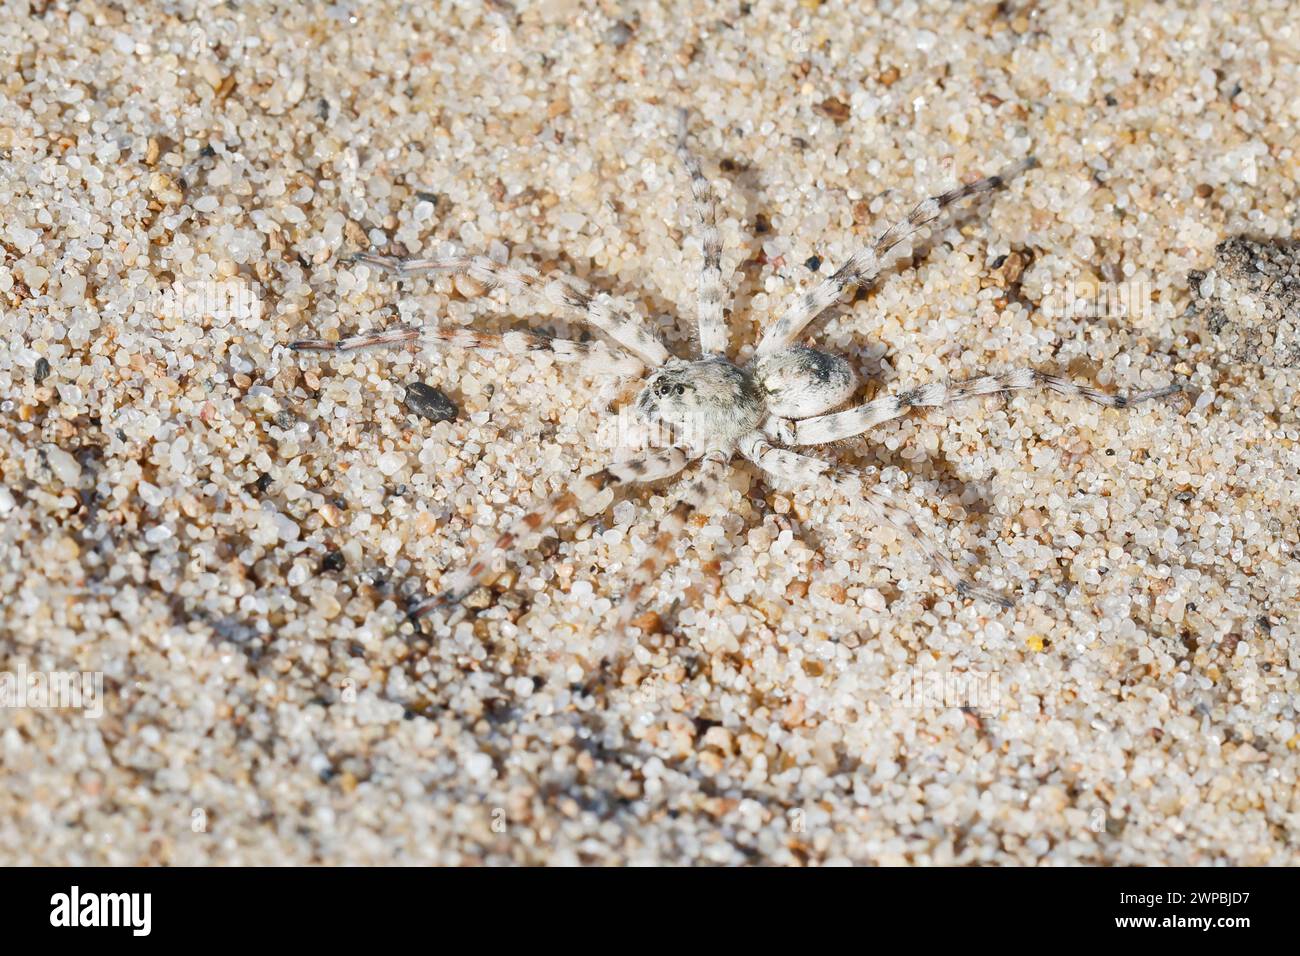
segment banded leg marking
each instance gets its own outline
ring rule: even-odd
[[[388,271],[400,277],[429,273],[464,274],[489,287],[503,286],[518,291],[528,291],[573,311],[584,321],[608,335],[616,342],[636,355],[651,368],[661,365],[668,359],[668,352],[660,341],[633,319],[616,311],[607,295],[594,293],[576,286],[577,279],[548,283],[535,275],[500,264],[485,256],[467,256],[440,258],[403,258],[383,256],[368,252],[354,254],[353,260]]]
[[[677,143],[677,151],[681,162],[687,172],[700,226],[703,260],[699,286],[698,332],[701,352],[704,356],[725,354],[727,347],[727,334],[723,313],[723,288],[721,266],[722,245],[717,223],[717,203],[712,185],[702,172],[699,161],[688,148],[686,114],[684,110],[679,113],[680,126]]]
[[[766,330],[756,350],[757,356],[763,356],[790,345],[809,323],[835,302],[850,286],[870,284],[884,268],[886,255],[901,243],[937,219],[947,207],[967,197],[995,190],[1020,173],[1035,166],[1037,161],[1031,157],[1012,165],[1001,172],[927,199],[919,203],[906,218],[892,225],[879,236],[873,245],[854,254],[829,277],[806,292]]]
[[[1104,392],[1089,386],[1079,385],[1061,377],[1031,369],[1016,369],[1005,373],[984,375],[953,383],[932,383],[842,411],[801,420],[772,419],[767,426],[769,434],[786,444],[805,445],[831,442],[855,436],[883,422],[903,416],[910,408],[943,406],[976,397],[1042,387],[1066,396],[1081,397],[1104,406],[1122,409],[1182,391],[1180,384],[1128,394]]]

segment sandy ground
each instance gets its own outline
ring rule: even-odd
[[[22,4],[0,21],[0,304],[0,666],[16,678],[0,718],[0,859],[28,863],[1296,863],[1300,831],[1296,371],[1234,361],[1189,310],[1189,271],[1209,269],[1223,238],[1296,234],[1300,31],[1290,4],[1069,3],[742,3],[55,3]],[[674,109],[689,107],[694,146],[719,193],[734,356],[744,359],[775,312],[920,200],[1034,153],[1041,166],[948,218],[877,282],[809,327],[808,340],[850,358],[866,379],[859,399],[945,378],[1028,365],[1129,392],[1185,381],[1186,393],[1123,411],[1038,391],[915,415],[818,453],[887,486],[981,583],[1017,594],[1013,610],[961,599],[896,535],[843,495],[774,486],[738,462],[718,505],[689,522],[672,568],[645,594],[640,638],[611,635],[614,607],[672,501],[673,482],[595,504],[526,548],[503,579],[414,631],[404,612],[509,520],[626,450],[608,426],[627,385],[538,358],[443,349],[320,358],[288,351],[289,341],[418,322],[585,333],[554,305],[444,277],[398,280],[347,261],[351,252],[488,253],[522,268],[571,273],[636,309],[677,353],[691,354],[701,246],[672,138]],[[433,424],[402,403],[410,382],[439,387],[460,409],[456,420]],[[42,701],[33,690],[73,671],[102,681],[102,697]]]

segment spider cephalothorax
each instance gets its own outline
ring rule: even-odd
[[[636,413],[647,423],[667,426],[686,443],[733,447],[744,436],[759,426],[766,412],[763,393],[749,372],[719,356],[697,361],[671,359],[653,374],[635,400]]]
[[[693,361],[670,359],[652,374],[634,402],[636,412],[647,424],[667,426],[682,444],[699,448],[701,454],[711,448],[735,449],[746,436],[761,428],[771,415],[779,419],[798,419],[826,412],[848,401],[856,388],[858,379],[845,359],[804,346],[792,346],[756,359],[742,368],[719,356]]]
[[[721,249],[712,188],[687,146],[684,120],[677,150],[688,173],[701,224],[704,258],[700,281],[698,320],[700,358],[689,360],[671,356],[660,340],[636,320],[617,311],[608,296],[587,291],[570,281],[546,285],[535,276],[486,258],[394,259],[362,252],[357,260],[404,275],[429,272],[466,273],[486,284],[536,290],[604,332],[618,346],[556,339],[521,330],[498,335],[457,328],[401,328],[328,343],[316,339],[294,343],[296,349],[332,351],[424,341],[521,353],[540,351],[614,375],[650,373],[632,407],[646,423],[668,426],[671,443],[580,477],[567,490],[519,518],[464,567],[448,575],[443,592],[412,607],[413,617],[462,599],[492,574],[498,557],[554,523],[563,512],[613,486],[666,479],[698,461],[698,476],[684,485],[629,582],[618,616],[626,624],[644,588],[657,576],[692,511],[709,508],[722,470],[738,454],[769,476],[787,484],[827,483],[832,491],[854,497],[915,545],[960,594],[1008,606],[1007,596],[977,588],[887,492],[852,475],[829,473],[829,462],[793,451],[790,447],[824,444],[857,436],[916,407],[941,406],[972,397],[1042,387],[1120,409],[1180,390],[1178,384],[1124,396],[1076,384],[1027,367],[950,383],[931,383],[836,411],[852,398],[858,381],[845,359],[810,348],[797,341],[808,325],[852,286],[871,283],[884,267],[887,255],[961,198],[994,190],[1036,163],[1026,158],[1003,171],[925,200],[817,285],[799,295],[790,307],[769,324],[744,368],[730,361],[722,303]]]

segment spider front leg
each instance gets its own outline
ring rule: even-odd
[[[1005,594],[981,588],[962,574],[941,547],[922,530],[911,513],[894,502],[889,495],[876,488],[864,488],[856,478],[822,474],[830,467],[829,463],[785,449],[775,448],[757,432],[742,441],[740,448],[742,454],[766,473],[782,481],[797,485],[809,485],[824,479],[833,488],[845,496],[863,501],[875,514],[878,520],[890,525],[929,560],[935,571],[949,581],[960,595],[980,599],[1004,608],[1013,606],[1013,600]]]
[[[321,339],[309,339],[299,340],[289,343],[289,348],[294,351],[338,352],[343,353],[381,347],[387,348],[403,346],[419,342],[422,335],[421,330],[407,327],[362,334],[340,339],[334,343]]]
[[[652,452],[636,459],[612,464],[577,479],[572,488],[551,498],[535,511],[526,513],[495,539],[493,543],[480,549],[466,567],[453,573],[449,586],[440,594],[425,599],[410,608],[409,617],[415,620],[440,607],[458,603],[488,579],[498,555],[512,549],[525,536],[551,527],[564,512],[590,501],[608,488],[630,483],[648,483],[676,474],[688,464],[690,457],[683,448],[673,447]]]
[[[400,277],[429,273],[464,274],[489,287],[502,286],[543,297],[576,313],[577,317],[603,332],[621,346],[636,355],[649,367],[661,366],[668,358],[668,351],[656,337],[631,318],[615,311],[608,295],[593,293],[576,285],[578,280],[570,278],[567,282],[547,283],[535,275],[500,264],[485,256],[436,258],[402,258],[385,256],[361,251],[353,256],[353,260],[388,271]]]
[[[317,339],[297,340],[288,346],[295,351],[347,352],[379,347],[391,347],[438,341],[454,347],[482,351],[497,351],[515,355],[546,353],[552,355],[556,361],[579,364],[589,373],[601,375],[628,376],[640,374],[644,367],[639,360],[630,355],[612,352],[601,343],[578,342],[519,330],[499,334],[467,329],[398,327],[393,329],[347,337],[334,342]]]
[[[886,255],[899,244],[939,218],[944,209],[964,198],[998,189],[1016,175],[1038,164],[1031,156],[1016,163],[1001,172],[927,199],[918,204],[907,218],[896,223],[883,232],[872,246],[855,254],[828,278],[808,291],[767,329],[756,349],[756,356],[765,356],[790,345],[808,324],[836,301],[850,286],[870,284],[884,268]]]
[[[903,416],[912,408],[944,406],[975,397],[1043,387],[1064,395],[1082,397],[1107,407],[1124,408],[1179,392],[1181,384],[1129,394],[1109,393],[1073,383],[1063,378],[1031,369],[1018,369],[1005,373],[978,376],[961,382],[929,384],[839,412],[798,420],[771,418],[764,428],[770,437],[788,445],[808,445],[837,441],[860,434],[880,423]]]
[[[722,244],[717,225],[716,198],[711,183],[703,174],[698,160],[690,151],[687,142],[688,131],[686,110],[680,110],[679,115],[678,155],[688,175],[700,225],[703,260],[699,286],[698,332],[701,354],[705,356],[725,354],[727,347],[727,333],[723,313],[723,289],[721,267]]]

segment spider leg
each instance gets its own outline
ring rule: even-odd
[[[394,329],[367,333],[340,339],[334,343],[321,339],[309,339],[299,340],[289,343],[289,348],[294,351],[336,352],[340,353],[364,350],[370,348],[401,346],[417,342],[421,339],[421,330],[408,327],[401,327]]]
[[[1005,594],[981,588],[962,574],[941,547],[922,529],[909,511],[895,503],[889,494],[877,488],[864,488],[856,476],[824,475],[829,463],[787,450],[774,447],[755,432],[740,444],[741,454],[768,474],[780,480],[796,484],[811,484],[823,478],[832,487],[848,497],[854,497],[866,503],[879,520],[890,525],[926,557],[937,572],[950,582],[960,595],[981,599],[1005,608],[1012,607],[1012,599]]]
[[[368,252],[353,255],[353,260],[388,271],[400,277],[429,273],[464,274],[489,287],[504,286],[510,289],[528,291],[567,308],[634,354],[650,367],[662,365],[668,359],[668,352],[662,343],[633,319],[616,311],[609,296],[578,287],[575,280],[549,284],[535,275],[500,264],[485,256],[437,258],[403,258],[383,256]]]
[[[1073,383],[1063,378],[1031,369],[1016,369],[1005,373],[978,376],[964,381],[948,383],[932,383],[842,411],[800,420],[772,419],[767,425],[768,434],[785,444],[802,445],[826,443],[855,436],[883,422],[903,416],[910,408],[942,406],[979,396],[1043,387],[1067,396],[1079,396],[1108,407],[1127,408],[1142,402],[1176,393],[1182,389],[1180,384],[1130,394],[1110,393]]]
[[[688,147],[687,113],[682,109],[679,113],[680,126],[677,142],[677,151],[681,162],[688,174],[701,230],[703,261],[699,285],[698,332],[701,352],[704,356],[725,354],[727,347],[727,332],[723,315],[723,288],[721,266],[722,244],[716,221],[717,217],[716,197],[711,183],[703,174],[698,160]]]
[[[927,199],[919,203],[907,217],[886,229],[871,246],[854,254],[829,277],[805,293],[766,330],[756,350],[756,355],[760,357],[789,346],[809,323],[835,302],[852,285],[867,284],[876,278],[885,266],[885,256],[901,243],[938,218],[947,207],[969,196],[988,192],[1001,187],[1014,176],[1037,165],[1036,159],[1029,157],[1010,166],[1001,172]]]
[[[469,329],[400,327],[395,329],[348,337],[333,343],[318,339],[301,340],[290,343],[290,348],[297,351],[346,352],[376,347],[388,347],[436,340],[458,348],[503,352],[516,355],[544,352],[553,355],[556,361],[578,363],[594,374],[607,374],[619,376],[638,375],[643,369],[642,363],[630,355],[612,352],[602,343],[577,342],[526,331],[514,331],[498,334]]]
[[[535,510],[525,514],[513,523],[490,544],[480,548],[468,565],[452,574],[449,585],[442,593],[425,599],[410,608],[409,616],[413,621],[440,607],[457,604],[488,579],[498,554],[510,550],[527,535],[550,527],[565,512],[594,498],[607,488],[630,483],[655,481],[680,472],[690,460],[687,451],[674,447],[651,452],[639,458],[608,465],[590,474],[579,477],[570,489],[551,498]]]
[[[498,334],[487,333],[469,329],[437,329],[430,335],[448,344],[460,348],[499,351],[518,355],[545,352],[554,356],[556,361],[580,363],[584,368],[593,372],[627,376],[640,374],[645,368],[640,360],[621,351],[613,352],[601,342],[579,342],[519,330]]]
[[[638,605],[640,596],[647,586],[659,577],[666,566],[673,544],[680,536],[692,514],[710,506],[730,455],[720,451],[710,451],[703,456],[698,476],[682,490],[675,505],[659,524],[659,532],[648,548],[648,553],[632,574],[630,584],[617,609],[617,627],[620,632],[626,628]]]

